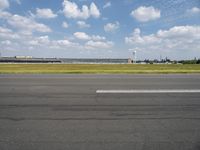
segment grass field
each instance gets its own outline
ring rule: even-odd
[[[121,74],[136,74],[143,73],[141,74],[149,73],[156,74],[156,73],[160,74],[175,73],[200,73],[200,65],[192,65],[172,64],[153,64],[155,65],[149,64],[0,64],[0,73],[3,74],[13,74],[11,73],[18,74],[46,74],[50,73],[51,74],[85,74],[110,74],[114,73]]]

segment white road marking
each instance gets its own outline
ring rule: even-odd
[[[96,93],[105,94],[110,94],[125,93],[138,93],[138,94],[142,93],[146,94],[151,93],[200,93],[200,89],[160,89],[158,90],[97,90]]]

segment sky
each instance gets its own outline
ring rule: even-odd
[[[174,60],[200,58],[200,0],[0,0],[0,50],[1,56],[21,56],[44,57],[73,58],[127,58],[132,57],[133,51],[136,51],[138,60],[151,59],[158,59],[167,57]]]

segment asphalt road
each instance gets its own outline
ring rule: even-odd
[[[123,150],[200,150],[200,93],[138,93],[110,94],[96,93],[96,90],[151,90],[168,89],[172,90],[181,89],[200,89],[200,75],[0,75],[0,150]]]

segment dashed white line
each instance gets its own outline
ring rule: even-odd
[[[132,94],[131,93],[135,94],[133,93],[138,94],[136,93],[141,94],[139,93],[143,94],[142,93],[146,94],[151,93],[200,93],[200,89],[160,89],[156,90],[96,90],[96,93],[103,94],[116,94],[125,93],[130,94],[128,93]]]

